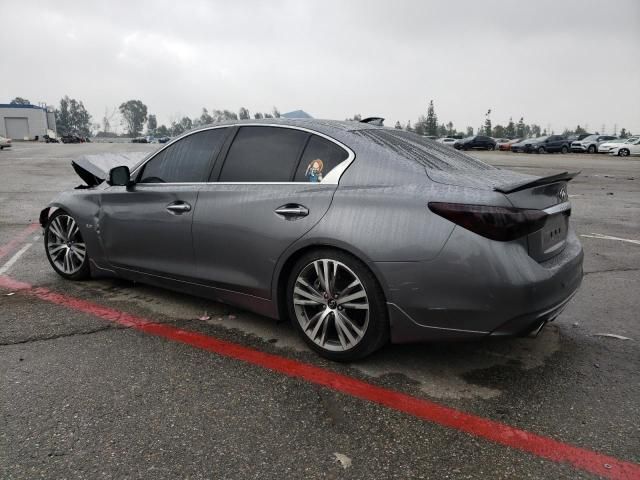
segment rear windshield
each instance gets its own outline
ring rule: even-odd
[[[420,136],[414,133],[393,129],[368,129],[355,131],[351,133],[362,136],[391,151],[409,159],[414,160],[428,169],[446,171],[490,170],[495,168],[470,156],[435,141]]]

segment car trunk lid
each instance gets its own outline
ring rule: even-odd
[[[564,172],[559,174],[539,178],[526,182],[516,182],[496,187],[494,190],[504,194],[515,207],[520,208],[543,210],[548,216],[543,228],[527,236],[528,252],[530,256],[540,262],[548,260],[562,251],[566,245],[571,209],[567,188],[567,183],[576,176],[579,172],[572,173]]]
[[[565,172],[543,177],[534,176],[498,169],[465,172],[455,171],[446,172],[427,169],[427,173],[431,179],[440,183],[483,190],[489,190],[501,193],[506,196],[510,203],[516,208],[542,210],[548,215],[543,228],[527,235],[528,252],[531,257],[540,262],[548,260],[562,251],[566,245],[571,209],[567,191],[567,183],[580,172],[573,173]]]

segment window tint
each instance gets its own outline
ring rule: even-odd
[[[168,183],[191,182],[205,182],[209,173],[211,158],[219,152],[228,128],[219,128],[195,133],[184,138],[171,145],[147,162],[138,178],[140,183]]]
[[[295,176],[294,181],[301,182],[319,182],[336,166],[348,158],[348,152],[334,143],[316,135],[312,135],[306,147]]]
[[[219,178],[219,182],[287,182],[291,180],[303,147],[308,136],[306,132],[288,128],[268,127],[241,127],[233,142],[228,153]]]

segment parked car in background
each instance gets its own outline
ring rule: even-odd
[[[447,145],[454,146],[454,145],[458,140],[454,138],[447,137],[445,138],[441,138],[436,141],[438,142]]]
[[[488,150],[494,150],[496,146],[496,142],[491,137],[479,135],[467,137],[454,143],[454,147],[459,150],[481,149]]]
[[[520,142],[511,145],[511,151],[515,152],[536,153],[551,153],[558,152],[563,153],[568,153],[570,146],[567,139],[560,135],[550,135],[541,137],[526,139]]]
[[[618,138],[601,144],[598,148],[598,153],[608,153],[615,148],[623,144],[628,143],[633,144],[636,140],[640,138],[640,137],[636,136],[627,138],[623,139],[624,138]]]
[[[578,152],[597,153],[599,148],[600,144],[613,140],[617,138],[616,136],[606,135],[593,134],[586,137],[581,140],[572,142],[571,145],[571,151]]]
[[[131,142],[134,143],[150,143],[147,137],[134,137],[136,138],[132,138]]]
[[[498,149],[499,150],[504,151],[508,151],[511,149],[511,145],[520,141],[522,139],[500,139],[498,140],[496,145]]]
[[[59,143],[59,140],[56,138],[48,135],[44,135],[43,137],[45,141],[45,143]]]
[[[11,147],[11,139],[9,138],[4,137],[0,136],[0,150]]]
[[[622,156],[623,157],[633,155],[640,155],[640,137],[635,137],[635,140],[617,146],[610,150],[609,154],[614,155]]]
[[[170,139],[170,137],[166,136],[164,136],[157,139],[158,143],[167,143]]]
[[[593,134],[589,133],[585,133],[583,134],[574,134],[567,137],[567,139],[570,143],[571,142],[579,141]]]
[[[85,139],[84,138],[74,134],[66,134],[61,137],[61,139],[62,143],[66,144],[71,143],[84,143]]]

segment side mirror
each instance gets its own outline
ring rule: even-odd
[[[109,172],[109,184],[113,186],[124,186],[129,187],[133,185],[133,183],[130,178],[130,169],[126,166],[119,166],[112,168]]]

